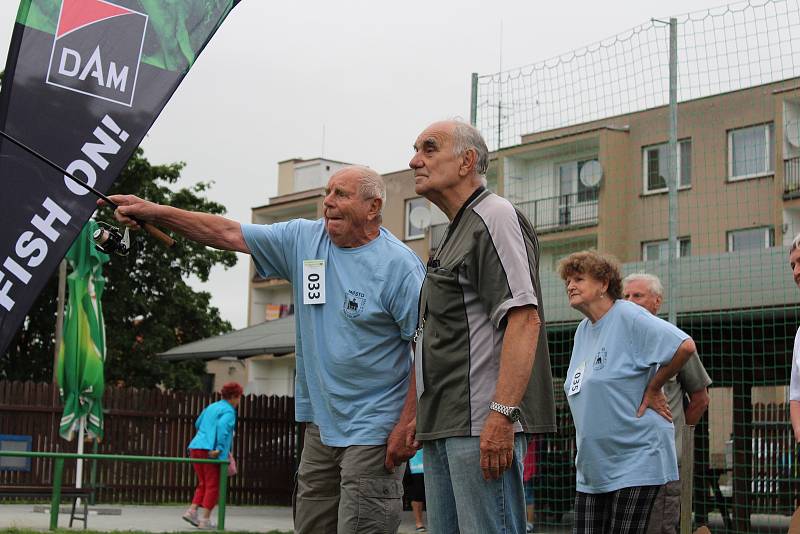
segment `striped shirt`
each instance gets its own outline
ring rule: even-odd
[[[481,188],[471,196],[451,223],[443,243],[429,262],[420,300],[420,317],[423,317],[421,362],[417,366],[418,396],[417,439],[428,440],[457,436],[479,436],[495,395],[506,323],[506,315],[511,308],[533,304],[537,309],[541,322],[534,367],[521,405],[522,418],[515,426],[515,432],[540,433],[555,431],[555,415],[551,371],[538,271],[538,241],[531,225],[507,200]]]

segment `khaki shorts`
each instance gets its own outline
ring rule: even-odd
[[[304,447],[298,472],[294,498],[295,506],[294,514],[295,534],[395,534],[399,528],[403,494],[402,481],[405,464],[396,468],[394,473],[387,473],[384,466],[386,451],[386,445],[369,446],[329,447],[321,442],[319,428],[310,422],[306,427]]]
[[[652,508],[648,524],[647,534],[677,534],[679,529],[680,514],[681,485],[680,480],[669,482],[662,486],[657,495]]]

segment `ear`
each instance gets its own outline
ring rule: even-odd
[[[477,161],[477,151],[474,149],[467,149],[461,157],[462,161],[459,170],[459,175],[463,177],[471,174],[475,169]]]
[[[369,220],[373,220],[380,216],[381,211],[383,204],[383,200],[380,198],[372,198],[370,202],[368,214]]]
[[[602,286],[602,290],[600,291],[604,294],[607,294],[608,292],[609,283],[608,282],[604,282]]]

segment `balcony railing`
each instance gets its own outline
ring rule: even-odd
[[[800,196],[800,157],[795,157],[784,161],[784,195],[793,197]]]
[[[557,231],[567,229],[571,227],[580,226],[596,225],[598,216],[598,194],[597,189],[581,192],[517,203],[516,207],[525,214],[538,232],[547,231]]]

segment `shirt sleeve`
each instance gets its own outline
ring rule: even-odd
[[[268,225],[242,224],[242,233],[251,254],[259,275],[265,278],[280,277],[293,282],[292,277],[294,271],[295,253],[301,221],[297,219]]]
[[[231,447],[236,417],[235,412],[227,410],[221,414],[217,421],[216,438],[214,449],[220,451],[219,459],[227,459]]]
[[[516,211],[508,201],[492,194],[472,209],[482,219],[485,229],[475,233],[475,248],[465,259],[466,273],[494,326],[498,328],[509,310],[514,307],[529,305],[538,305],[538,288],[534,287],[535,274],[538,268],[538,262],[528,234],[529,228],[524,228]]]
[[[646,368],[655,365],[665,365],[671,361],[680,345],[690,336],[670,323],[651,314],[645,310],[641,309],[635,312],[632,335],[632,342],[634,346],[634,354],[639,364]]]
[[[800,362],[798,362],[800,355],[800,328],[799,328],[796,335],[794,343],[790,378],[789,399],[792,401],[800,401]]]
[[[392,293],[388,308],[390,313],[394,319],[400,330],[402,339],[410,341],[413,337],[417,327],[418,321],[420,289],[425,276],[425,270],[421,262],[416,262],[411,271],[404,277],[399,286]]]
[[[677,375],[677,379],[680,384],[683,391],[689,394],[706,389],[712,382],[712,381],[701,361],[697,352],[695,351]]]

